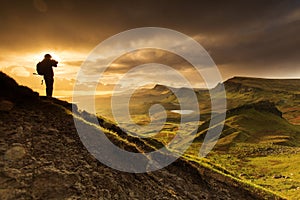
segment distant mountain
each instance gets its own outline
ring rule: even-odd
[[[283,117],[293,124],[300,124],[300,79],[269,79],[245,77],[235,77],[228,80],[223,83],[226,91],[227,109],[235,108],[247,104],[255,103],[261,101],[270,101],[275,103],[275,104],[283,114]],[[142,102],[146,102],[146,104],[156,104],[154,103],[162,104],[167,110],[178,109],[178,100],[173,92],[166,86],[161,85],[157,85],[151,89],[144,89],[137,91],[136,96],[133,96],[133,105],[138,104]],[[193,89],[198,99],[200,112],[205,115],[210,113],[211,104],[209,91],[204,89]],[[190,91],[191,89],[182,87],[184,88],[173,88],[174,91],[179,91],[184,97],[184,93]],[[219,91],[220,84],[211,90]],[[189,97],[187,97],[185,102],[189,102]],[[148,112],[146,108],[145,112]]]
[[[224,83],[227,88],[225,89],[228,90],[234,89],[237,92],[248,92],[252,90],[262,90],[274,92],[274,91],[278,91],[287,93],[300,94],[300,79],[269,79],[263,78],[243,77],[234,77],[230,79],[229,79]]]

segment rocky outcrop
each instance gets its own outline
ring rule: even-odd
[[[13,102],[28,101],[37,100],[39,96],[39,94],[38,93],[31,90],[30,88],[23,86],[18,85],[16,81],[4,73],[0,71],[0,92],[1,90],[0,100],[8,100]]]
[[[153,90],[160,91],[160,92],[165,91],[170,91],[170,89],[166,86],[158,84],[156,84],[153,88]]]
[[[255,92],[262,91],[262,89],[258,87],[253,86],[249,86],[249,85],[242,83],[246,80],[248,80],[252,78],[235,77],[233,78],[228,80],[224,82],[224,85],[227,92],[237,93],[244,94],[242,93]]]

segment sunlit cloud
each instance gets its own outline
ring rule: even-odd
[[[27,70],[25,67],[15,67],[13,68],[12,68],[10,72],[11,74],[15,74],[17,76],[24,77],[28,77],[30,76],[30,72],[28,71]]]

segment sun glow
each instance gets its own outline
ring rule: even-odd
[[[44,59],[44,55],[47,54],[49,54],[53,57],[51,58],[59,62],[60,62],[62,61],[60,56],[52,51],[43,51],[43,52],[33,55],[31,59],[37,62],[38,61],[42,61],[40,60]]]
[[[68,71],[71,70],[71,71],[75,69],[76,67],[80,67],[81,62],[82,62],[86,59],[87,53],[82,53],[71,51],[54,51],[50,50],[48,51],[42,51],[38,53],[31,53],[24,57],[26,57],[26,61],[33,63],[37,63],[43,60],[45,54],[50,54],[54,60],[58,61],[58,68],[63,67],[59,70],[63,70],[64,69]],[[65,69],[68,68],[70,69]]]
[[[59,62],[57,67],[53,68],[55,76],[55,84],[57,84],[56,89],[60,88],[65,89],[65,87],[72,83],[68,81],[75,78],[82,62],[85,60],[88,53],[87,51],[82,51],[78,52],[73,50],[52,50],[43,49],[39,51],[32,51],[22,52],[17,54],[10,52],[5,54],[9,56],[6,56],[4,60],[0,58],[0,71],[2,71],[8,75],[14,78],[19,84],[27,86],[35,90],[41,88],[40,84],[40,80],[38,76],[33,76],[33,73],[36,73],[36,64],[44,59],[44,54],[50,54],[54,60],[56,60]],[[44,92],[44,89],[41,90]]]

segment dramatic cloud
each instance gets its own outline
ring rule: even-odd
[[[286,1],[277,0],[265,1],[218,1],[178,0],[152,1],[144,0],[110,1],[58,0],[52,1],[46,0],[19,1],[15,0],[2,0],[0,8],[0,46],[1,50],[0,67],[4,68],[10,66],[27,66],[34,70],[36,62],[43,57],[42,52],[54,52],[60,57],[61,65],[57,70],[57,76],[62,79],[70,80],[75,78],[80,66],[94,47],[107,38],[123,31],[134,28],[151,26],[170,28],[188,35],[198,41],[209,53],[221,70],[224,79],[237,75],[242,75],[266,77],[300,77],[299,65],[300,61],[300,1],[296,0]],[[195,73],[187,67],[187,63],[168,53],[155,51],[147,53],[138,52],[120,57],[110,68],[107,72],[107,80],[113,80],[113,76],[119,76],[136,65],[148,62],[151,58],[163,64],[169,65],[184,73],[191,74]],[[100,55],[106,59],[119,52],[117,48],[108,49],[106,54]],[[12,75],[20,76],[20,70],[15,70]],[[97,73],[96,69],[92,68],[90,73]],[[23,69],[23,76],[28,75]]]

